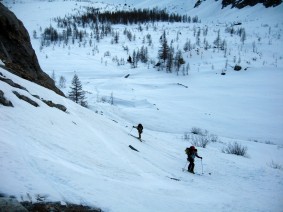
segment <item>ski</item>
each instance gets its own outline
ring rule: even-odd
[[[192,173],[184,169],[181,170],[184,172],[185,172],[189,173],[193,175],[203,176],[206,175],[207,177],[207,174],[201,173],[195,173],[197,172],[193,173]],[[208,175],[211,175],[211,173],[208,173]]]
[[[142,139],[139,139],[138,137],[131,134],[128,134],[131,136],[137,139],[141,142],[146,142]]]
[[[205,173],[199,174],[201,173],[195,173],[197,172],[194,173],[190,172],[187,170],[183,168],[182,171],[188,173],[192,174],[193,175],[203,176],[204,174]],[[211,173],[208,174],[211,175]]]

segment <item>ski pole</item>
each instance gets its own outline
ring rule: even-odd
[[[132,131],[134,127],[132,127],[131,132],[130,130],[129,135]]]
[[[202,158],[201,160],[202,170],[202,174],[204,174],[203,171],[203,167]]]
[[[183,169],[182,169],[184,172],[187,165],[188,161],[186,161],[186,163]]]

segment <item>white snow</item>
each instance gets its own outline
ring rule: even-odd
[[[16,196],[19,200],[28,198],[27,193],[35,199],[36,194],[48,195],[47,200],[78,203],[99,207],[106,211],[179,211],[282,211],[283,203],[283,169],[283,101],[282,6],[266,9],[259,5],[241,10],[226,8],[221,10],[220,1],[205,1],[198,9],[193,9],[194,1],[109,1],[100,2],[82,1],[28,1],[4,2],[23,22],[29,32],[42,69],[51,75],[55,71],[57,84],[61,75],[67,79],[67,87],[62,89],[67,95],[74,72],[78,75],[87,93],[89,109],[83,108],[69,100],[57,95],[53,92],[16,76],[0,67],[0,71],[4,76],[25,87],[29,92],[12,87],[0,80],[0,90],[4,91],[4,96],[14,104],[13,108],[0,105],[0,192]],[[40,51],[40,39],[33,38],[33,33],[51,25],[56,26],[52,18],[82,10],[84,6],[92,5],[102,8],[124,8],[125,4],[140,7],[166,7],[170,10],[199,16],[202,22],[197,24],[179,24],[156,23],[157,31],[151,25],[148,30],[138,31],[138,26],[113,26],[120,34],[119,44],[111,44],[111,38],[107,37],[96,43],[98,50],[93,54],[93,47],[73,45],[45,47]],[[149,66],[139,63],[138,68],[132,70],[129,64],[119,66],[112,61],[112,57],[125,58],[129,57],[121,46],[128,46],[130,55],[133,50],[141,47],[143,37],[148,33],[152,34],[153,46],[149,47],[149,56],[156,61],[160,35],[166,29],[168,41],[174,40],[174,47],[182,49],[188,38],[194,43],[193,29],[209,27],[207,39],[212,44],[219,30],[228,43],[228,55],[225,59],[222,52],[201,49],[199,54],[194,50],[190,53],[183,53],[185,61],[190,63],[189,76],[184,76],[155,70],[151,64]],[[196,158],[195,172],[200,173],[205,172],[202,176],[181,172],[186,162],[185,148],[191,145],[189,141],[183,139],[185,132],[190,132],[192,127],[198,127],[218,136],[218,142],[208,144],[206,148],[198,148],[203,164]],[[248,157],[241,157],[222,153],[222,149],[227,144],[236,141],[247,147]],[[225,30],[226,26],[240,21],[247,32],[247,39],[243,46],[238,36],[231,37]],[[67,113],[51,107],[31,95],[38,95],[42,98],[67,106]],[[140,142],[128,134],[137,135],[137,131],[131,127],[141,122],[145,127],[142,136],[145,142]],[[39,104],[37,108],[17,98],[11,91],[16,91],[27,96]],[[246,71],[235,72],[232,67],[234,58],[241,59],[241,64]],[[123,34],[125,27],[136,35],[136,41],[129,42]],[[227,59],[229,65],[225,76],[220,75]],[[257,54],[252,51],[252,42],[256,42]],[[112,94],[114,98],[114,105],[107,103]],[[129,149],[129,145],[134,146],[139,152]],[[106,51],[112,54],[108,57],[103,56]],[[169,178],[181,179],[177,181]],[[128,78],[123,77],[130,74]]]

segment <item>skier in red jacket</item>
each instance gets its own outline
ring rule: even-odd
[[[189,161],[188,172],[195,174],[194,173],[194,168],[195,166],[194,161],[195,157],[202,159],[202,157],[200,157],[197,153],[197,149],[193,146],[189,147],[191,148],[186,148],[186,150],[185,151],[188,157],[187,158],[188,163]]]

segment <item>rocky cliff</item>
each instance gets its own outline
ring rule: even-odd
[[[222,8],[226,7],[230,5],[233,9],[234,7],[239,9],[243,8],[247,6],[254,6],[258,4],[263,4],[266,8],[271,7],[275,7],[281,4],[282,2],[282,0],[222,0]],[[196,8],[196,7],[200,6],[203,1],[206,1],[204,0],[197,0],[194,7]]]
[[[243,8],[247,6],[253,6],[257,4],[262,4],[266,7],[274,7],[280,5],[282,2],[282,0],[223,0],[222,3],[223,7],[230,5],[239,9]]]
[[[22,22],[10,11],[4,5],[0,3],[0,59],[4,62],[6,69],[15,74],[23,78],[38,84],[54,91],[58,94],[64,96],[63,92],[58,89],[55,85],[53,80],[45,73],[42,70],[38,62],[38,60],[34,50],[31,45],[30,39],[29,35]]]

